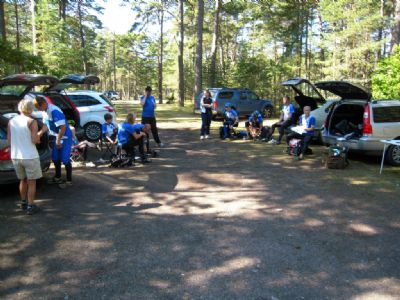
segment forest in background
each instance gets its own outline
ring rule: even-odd
[[[375,97],[385,99],[400,98],[400,52],[397,47],[400,37],[400,0],[339,0],[335,1],[319,0],[261,0],[257,1],[227,0],[120,0],[121,5],[136,12],[137,19],[132,20],[132,26],[127,34],[114,34],[103,29],[98,15],[102,13],[102,2],[91,0],[18,0],[0,1],[0,77],[16,73],[45,73],[60,77],[71,73],[99,75],[101,82],[99,90],[117,90],[124,99],[136,99],[146,85],[153,85],[154,93],[160,102],[177,100],[182,107],[185,101],[191,102],[197,92],[206,87],[246,87],[252,89],[261,96],[278,102],[284,91],[280,85],[282,81],[294,77],[305,77],[313,82],[323,80],[348,80],[371,88]]]

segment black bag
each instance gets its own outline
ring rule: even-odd
[[[328,169],[342,169],[346,168],[349,164],[349,162],[347,158],[347,154],[348,150],[346,147],[334,146],[330,146],[329,149],[328,155],[326,160],[326,164],[325,164]]]
[[[117,156],[112,158],[109,167],[112,168],[117,168],[128,167],[133,165],[132,159],[126,156]]]

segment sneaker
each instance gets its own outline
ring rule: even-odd
[[[304,154],[302,153],[298,156],[298,160],[303,160],[304,158]]]
[[[40,211],[40,208],[36,205],[27,205],[27,209],[26,210],[28,215],[32,215]]]
[[[24,200],[20,202],[19,207],[20,209],[25,210],[27,209],[28,204],[26,200]]]
[[[267,143],[270,144],[276,144],[276,140],[274,139],[269,140]]]
[[[206,139],[210,139],[212,137],[210,135],[206,135],[205,138]]]
[[[158,147],[160,148],[164,147],[164,144],[162,143],[158,143]]]
[[[200,140],[204,140],[204,136],[202,136],[204,135],[200,136]]]
[[[63,183],[63,181],[61,177],[52,177],[51,179],[47,180],[47,183],[50,184],[59,184]]]
[[[88,162],[88,164],[87,162],[85,166],[88,167],[96,167],[96,165],[92,162]]]
[[[62,183],[61,182],[58,186],[60,187],[58,188],[64,189],[73,185],[72,182],[73,181],[66,181]]]

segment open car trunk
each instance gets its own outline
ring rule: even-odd
[[[359,101],[359,103],[355,102],[347,102],[341,103],[335,107],[335,108],[331,113],[330,121],[328,125],[328,134],[339,137],[343,137],[347,139],[358,139],[362,137],[363,119],[365,102]]]

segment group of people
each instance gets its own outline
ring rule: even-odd
[[[69,124],[64,114],[60,108],[46,101],[45,97],[37,96],[33,101],[26,99],[21,100],[18,105],[18,110],[20,114],[10,119],[8,126],[8,143],[10,147],[10,153],[17,177],[20,181],[19,188],[21,202],[20,207],[29,214],[33,214],[41,210],[34,202],[36,194],[36,180],[42,177],[42,170],[38,151],[36,146],[44,135],[48,134],[51,140],[51,158],[55,168],[55,175],[47,183],[56,184],[63,189],[72,185],[72,176],[71,151],[73,146],[82,144],[82,148],[86,148],[89,143],[76,141],[74,127]],[[109,113],[104,116],[105,122],[102,126],[102,137],[105,142],[115,145],[117,149],[125,150],[126,154],[134,161],[135,157],[135,146],[138,146],[142,164],[150,162],[144,148],[144,140],[147,138],[146,151],[150,153],[149,138],[150,131],[159,147],[163,146],[159,137],[155,116],[156,100],[151,94],[152,90],[149,85],[140,99],[142,110],[141,124],[135,124],[135,116],[132,112],[128,114],[125,121],[117,126]],[[35,108],[43,113],[43,126],[39,131],[38,122],[31,116]],[[62,163],[66,172],[66,180],[62,180]]]
[[[270,127],[264,126],[264,119],[261,113],[257,110],[253,112],[245,123],[246,132],[243,137],[245,139],[257,139],[275,144],[281,144],[283,138],[286,131],[297,123],[294,120],[295,108],[288,96],[284,96],[279,121],[275,123]],[[287,146],[292,139],[298,139],[301,145],[298,157],[300,160],[303,159],[311,140],[315,133],[315,127],[316,121],[314,116],[310,115],[311,110],[310,106],[303,107],[303,113],[300,117],[295,130],[287,134],[286,140]],[[200,139],[209,138],[210,132],[210,128],[212,117],[212,111],[214,108],[214,103],[210,91],[206,90],[203,97],[200,102],[201,116],[202,122],[200,134]],[[231,137],[231,132],[239,123],[239,118],[236,110],[228,101],[225,105],[223,126],[220,129],[220,135],[221,139],[225,139]],[[279,136],[276,141],[272,139],[273,134],[278,127]]]

